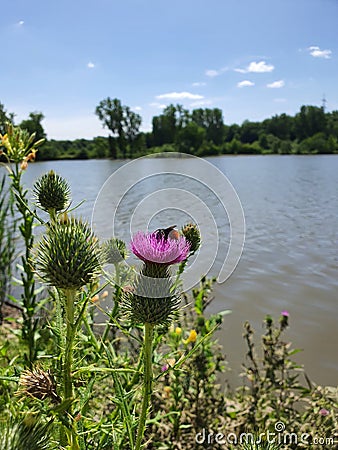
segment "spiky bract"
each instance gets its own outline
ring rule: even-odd
[[[169,323],[179,306],[180,300],[180,296],[175,290],[173,281],[170,275],[168,266],[164,266],[159,264],[146,263],[143,267],[134,284],[133,290],[129,290],[123,294],[123,300],[122,307],[133,323],[142,324],[148,323],[155,325],[165,325]]]
[[[200,232],[197,226],[198,225],[196,225],[192,223],[188,223],[183,227],[181,231],[182,233],[190,244],[190,250],[191,254],[195,253],[198,249],[200,247],[201,237]]]
[[[101,253],[97,239],[92,232],[88,224],[74,218],[70,218],[65,222],[61,224],[57,223],[51,225],[47,233],[42,239],[38,247],[38,251],[37,270],[42,279],[48,284],[64,290],[77,290],[91,281],[99,274],[100,270]]]
[[[127,251],[125,242],[119,239],[115,238],[111,238],[103,243],[102,248],[103,253],[106,263],[111,264],[116,264],[124,260],[127,256]]]
[[[67,207],[70,199],[70,188],[67,181],[63,178],[51,170],[51,171],[46,174],[42,175],[35,183],[33,189],[34,195],[38,206],[42,209],[48,212],[51,210],[60,211]]]

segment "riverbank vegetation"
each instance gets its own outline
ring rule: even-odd
[[[219,108],[201,108],[188,111],[181,105],[168,105],[160,115],[152,117],[152,132],[140,132],[142,119],[140,115],[132,111],[130,107],[123,105],[119,99],[112,99],[108,97],[100,102],[96,109],[95,113],[109,133],[108,137],[96,137],[92,139],[61,140],[47,139],[42,151],[36,156],[41,160],[60,159],[116,158],[133,158],[159,152],[181,152],[201,156],[232,154],[325,154],[338,153],[338,111],[326,112],[323,107],[302,105],[298,113],[293,116],[285,114],[276,115],[259,122],[245,121],[241,124],[225,124],[222,112]],[[39,112],[33,112],[19,125],[30,133],[35,132],[38,138],[47,138],[42,123],[44,116]],[[14,121],[16,115],[5,112],[4,106],[0,104],[0,133],[6,120]]]
[[[151,233],[137,232],[129,245],[114,237],[100,243],[88,225],[76,216],[76,210],[70,211],[71,187],[67,181],[52,171],[41,176],[30,191],[22,186],[22,174],[35,159],[39,144],[26,131],[10,125],[1,138],[3,157],[7,162],[8,190],[1,183],[0,203],[8,218],[0,216],[1,244],[0,264],[8,269],[1,280],[2,320],[0,327],[0,447],[4,450],[132,450],[149,449],[176,450],[221,449],[334,448],[338,438],[338,388],[314,385],[294,359],[298,351],[287,342],[287,331],[292,318],[283,310],[278,318],[267,316],[263,319],[264,330],[261,339],[257,339],[249,322],[244,323],[243,337],[247,346],[239,388],[232,388],[226,384],[227,363],[225,356],[227,349],[220,346],[215,333],[228,318],[229,310],[210,314],[213,280],[203,277],[199,285],[189,292],[181,292],[181,278],[203,239],[196,224],[186,224],[172,236],[170,228]],[[20,239],[23,246],[18,264],[14,269],[13,245]],[[14,273],[19,295],[10,295],[9,281]],[[135,268],[127,264],[130,251],[140,260]],[[37,225],[40,232],[39,240],[33,230]],[[8,310],[8,303],[16,307]]]

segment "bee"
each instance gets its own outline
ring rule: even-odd
[[[166,240],[169,238],[178,240],[179,238],[179,232],[174,228],[178,225],[174,225],[164,229],[157,229],[154,233],[159,241],[160,239],[164,238]]]

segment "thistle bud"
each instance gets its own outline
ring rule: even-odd
[[[70,199],[70,188],[66,180],[58,175],[53,171],[51,171],[39,178],[34,185],[33,190],[36,201],[38,206],[43,210],[49,212],[50,210],[61,211],[67,207]]]
[[[193,254],[197,251],[200,246],[201,238],[200,232],[197,226],[198,225],[196,225],[192,223],[188,223],[183,227],[181,231],[184,236],[189,243],[190,245],[190,253]]]
[[[98,241],[87,224],[74,218],[69,218],[67,222],[62,224],[54,223],[49,229],[48,233],[42,239],[38,247],[37,270],[41,278],[47,283],[61,289],[73,289],[77,290],[91,281],[99,274],[100,270],[101,250],[100,252]]]
[[[28,395],[32,397],[40,400],[44,400],[48,398],[54,403],[60,403],[61,400],[56,391],[56,383],[54,378],[50,371],[44,371],[38,368],[31,370],[26,370],[22,372],[20,377],[19,384],[19,389],[16,395],[20,396],[24,396]]]
[[[103,243],[102,248],[103,255],[105,260],[108,264],[116,264],[122,261],[127,258],[127,253],[126,244],[122,240],[115,238],[111,238]]]

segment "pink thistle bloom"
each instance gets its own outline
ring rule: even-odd
[[[186,259],[190,250],[190,245],[183,235],[177,239],[173,239],[164,237],[160,237],[155,233],[146,233],[139,231],[133,237],[130,244],[131,251],[140,259],[145,262],[149,262],[168,265],[178,263]]]
[[[281,312],[281,315],[285,317],[289,317],[289,312],[285,310]]]
[[[319,411],[319,413],[320,415],[325,417],[326,416],[330,414],[330,413],[327,409],[323,408]]]

